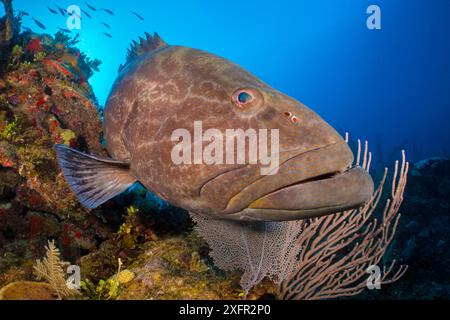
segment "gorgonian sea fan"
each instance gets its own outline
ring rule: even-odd
[[[232,270],[239,269],[243,271],[240,283],[246,296],[250,289],[267,277],[275,281],[288,278],[296,270],[297,264],[296,256],[299,251],[297,244],[297,239],[301,232],[304,223],[300,220],[287,222],[246,222],[222,220],[196,214],[190,214],[196,223],[196,230],[208,243],[212,250],[210,254],[216,266],[224,270]]]
[[[283,299],[325,299],[356,295],[365,289],[368,276],[367,270],[370,266],[379,265],[388,247],[394,238],[400,215],[398,211],[402,202],[409,167],[403,150],[401,165],[396,161],[390,197],[386,201],[380,222],[374,216],[382,197],[388,171],[386,168],[380,183],[369,202],[363,207],[313,219],[281,222],[244,222],[220,220],[195,214],[191,214],[196,224],[196,230],[208,243],[211,249],[211,255],[216,266],[224,270],[240,269],[243,273],[240,283],[246,295],[251,289],[265,278],[269,278],[278,285],[278,296]],[[397,267],[394,259],[389,265],[381,268],[380,281],[381,285],[391,283],[401,278],[408,268],[403,265]],[[366,141],[363,153],[359,139],[356,164],[369,172],[372,158]]]

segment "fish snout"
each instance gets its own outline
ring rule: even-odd
[[[320,216],[357,208],[369,201],[374,191],[374,187],[372,179],[366,171],[359,167],[354,167],[342,173],[335,174],[328,177],[316,178],[286,187],[271,193],[259,199],[250,205],[248,211],[247,215],[260,219],[291,220],[316,217]]]
[[[247,207],[238,212],[231,213],[228,218],[243,220],[282,221],[309,218],[325,215],[360,207],[370,200],[374,189],[374,185],[371,177],[366,171],[359,167],[351,167],[354,158],[352,152],[344,140],[320,148],[301,153],[282,164],[277,175],[265,177],[246,187],[245,191],[236,196],[231,204],[240,202],[249,201]]]

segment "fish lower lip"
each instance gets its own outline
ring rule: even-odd
[[[370,199],[373,192],[373,182],[370,176],[366,171],[359,167],[354,167],[342,172],[335,172],[329,173],[294,183],[272,191],[256,200],[248,208],[262,210],[266,209],[273,210],[296,211],[315,211],[319,212],[326,211],[325,208],[330,208],[330,213],[334,210],[353,208],[360,206]]]

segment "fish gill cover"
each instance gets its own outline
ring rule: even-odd
[[[80,11],[69,11],[70,2],[46,3],[2,0],[5,14],[0,20],[0,285],[0,299],[254,299],[265,298],[290,299],[327,299],[351,296],[360,299],[449,298],[448,191],[450,187],[449,158],[436,157],[409,164],[406,158],[416,160],[433,155],[448,155],[448,150],[438,150],[448,138],[448,133],[437,119],[435,127],[417,138],[427,125],[417,120],[427,121],[450,100],[440,90],[449,83],[445,76],[434,77],[448,48],[444,41],[434,55],[436,65],[424,73],[432,82],[418,94],[405,95],[406,88],[420,86],[405,74],[404,83],[396,85],[396,94],[387,94],[390,64],[375,63],[373,68],[381,67],[380,76],[371,83],[368,79],[377,72],[367,66],[379,53],[388,58],[390,50],[382,47],[367,55],[351,53],[352,65],[348,65],[345,46],[357,41],[366,47],[368,37],[380,45],[380,36],[375,33],[347,41],[322,43],[317,30],[323,28],[341,34],[326,18],[301,22],[317,33],[306,36],[287,11],[313,12],[320,17],[319,5],[296,4],[291,10],[272,9],[270,17],[262,8],[257,22],[239,18],[248,4],[234,14],[239,14],[219,37],[216,29],[226,17],[216,16],[213,10],[197,5],[178,3],[183,19],[161,3],[153,4],[151,10],[133,3],[94,1],[76,3]],[[119,69],[119,82],[141,62],[168,46],[165,40],[170,44],[178,42],[219,53],[238,62],[291,94],[325,106],[315,111],[331,119],[335,125],[372,138],[375,153],[369,152],[369,145],[355,139],[346,139],[355,156],[353,163],[345,158],[345,170],[359,166],[366,177],[370,173],[377,186],[364,205],[345,208],[339,213],[289,221],[229,221],[214,217],[209,209],[197,211],[202,206],[181,200],[182,192],[161,188],[168,184],[190,190],[194,185],[182,175],[168,174],[163,161],[158,180],[142,181],[156,196],[139,183],[127,191],[106,201],[130,185],[109,194],[97,193],[88,182],[95,178],[98,185],[109,186],[118,176],[106,164],[114,162],[122,170],[134,166],[119,143],[108,148],[108,120],[119,118],[120,112],[114,112],[102,127],[106,97]],[[106,202],[91,210],[83,206],[82,189],[77,196],[71,178],[81,176],[88,189]],[[336,13],[332,4],[326,2],[338,25],[361,10],[364,29],[367,9],[348,3]],[[81,271],[81,281],[75,289],[61,290],[65,275],[60,273],[70,265]],[[209,191],[214,204],[218,204],[242,176],[215,185]],[[228,102],[251,107],[256,94],[253,87],[236,93]],[[259,32],[261,21],[274,21],[286,28],[274,36]],[[431,24],[439,27],[439,8],[446,5],[438,1],[434,10],[416,0],[411,7],[438,16]],[[295,128],[303,118],[292,109],[280,112],[282,121]],[[376,85],[381,93],[370,102],[357,96],[381,80],[387,85]],[[412,117],[425,96],[438,105],[419,117]],[[425,71],[417,62],[420,51],[403,52],[414,72]],[[193,70],[174,68],[168,61],[169,81]],[[394,35],[383,29],[378,31],[393,40],[408,32],[401,29]],[[71,169],[83,169],[82,173],[68,170],[61,158],[78,162]],[[97,168],[94,176],[86,177],[85,162]],[[251,212],[274,199],[270,197],[252,204]],[[81,19],[82,29],[71,29],[66,22]],[[381,1],[380,7],[397,13],[397,6]],[[273,70],[285,62],[291,75]],[[391,56],[399,74],[407,67]],[[143,104],[130,104],[129,108],[137,116]],[[361,80],[356,95],[349,93],[357,78]],[[312,70],[312,56],[322,65],[322,70]],[[126,140],[142,136],[142,131],[131,131]],[[392,98],[388,107],[373,104],[386,102],[382,95]],[[319,177],[317,183],[334,177],[335,172]],[[79,158],[73,159],[65,150],[77,150]],[[197,30],[199,19],[211,27]],[[378,272],[378,282],[368,283],[371,275]],[[345,188],[335,188],[331,193],[340,196]],[[144,32],[154,29],[165,39]],[[334,59],[325,52],[335,47]],[[211,58],[202,55],[198,62],[203,63]],[[208,85],[196,95],[209,93]],[[146,117],[136,116],[125,121],[136,121]],[[188,113],[179,112],[179,118],[189,118]],[[422,147],[421,138],[433,142]],[[426,31],[420,31],[420,39],[427,37]],[[345,70],[331,65],[340,62]],[[161,199],[165,199],[185,209],[178,208]],[[285,205],[293,199],[281,198]],[[302,203],[300,195],[293,203]],[[83,155],[95,160],[89,163]],[[123,29],[124,20],[130,27]],[[108,173],[101,179],[99,172]]]

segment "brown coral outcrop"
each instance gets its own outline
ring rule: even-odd
[[[99,241],[109,234],[109,227],[99,218],[91,214],[80,205],[70,190],[59,168],[53,147],[55,143],[63,143],[91,153],[104,154],[100,141],[101,133],[101,120],[92,90],[87,81],[86,61],[90,61],[76,49],[70,46],[69,41],[60,34],[54,37],[26,32],[12,39],[10,52],[3,52],[9,57],[0,77],[0,255],[8,254],[0,263],[0,271],[5,270],[12,264],[27,264],[34,257],[40,256],[48,238],[54,238],[66,258],[73,260],[79,257],[81,253],[95,249]],[[71,64],[65,64],[65,60],[70,60]]]
[[[39,282],[25,281],[19,281],[11,283],[0,290],[0,300],[56,300],[57,296],[55,290],[48,284]]]

